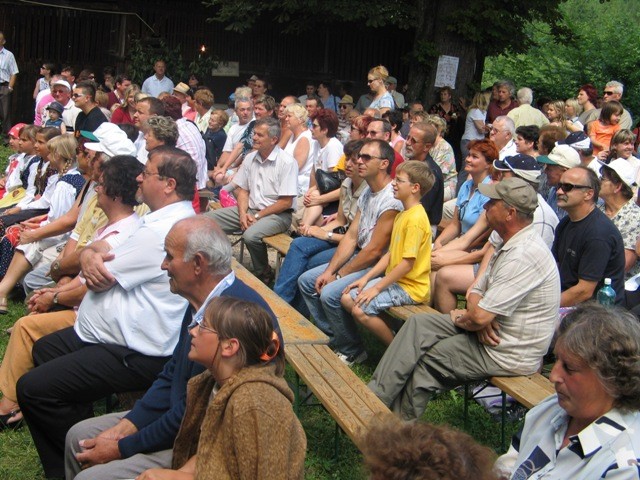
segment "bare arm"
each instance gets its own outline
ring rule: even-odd
[[[577,284],[561,293],[561,307],[573,306],[583,302],[592,298],[598,282],[579,279]]]

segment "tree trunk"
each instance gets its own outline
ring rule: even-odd
[[[416,28],[414,47],[409,75],[409,83],[408,98],[422,100],[426,109],[438,100],[435,83],[439,55],[456,56],[459,60],[454,92],[455,99],[462,97],[468,98],[478,87],[482,72],[476,69],[483,64],[483,59],[477,62],[477,45],[448,30],[448,14],[459,9],[464,9],[467,4],[466,0],[417,0],[417,10],[420,20]]]

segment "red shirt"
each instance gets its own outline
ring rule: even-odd
[[[500,116],[505,116],[510,111],[514,109],[519,106],[518,102],[511,100],[511,103],[505,108],[500,107],[497,102],[491,101],[488,107],[486,119],[486,123],[493,123],[496,118]]]

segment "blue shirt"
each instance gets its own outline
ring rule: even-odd
[[[467,232],[476,222],[479,216],[482,212],[485,204],[490,199],[483,195],[476,188],[472,193],[473,184],[473,180],[469,179],[463,183],[459,191],[456,203],[458,210],[459,218],[461,225],[461,235]],[[482,183],[486,184],[491,183],[491,176],[486,176]]]

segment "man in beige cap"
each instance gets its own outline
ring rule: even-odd
[[[181,82],[173,88],[173,96],[177,98],[180,101],[182,114],[183,116],[190,108],[187,100],[189,96],[189,91],[190,89],[188,85],[182,82]]]
[[[574,148],[568,145],[557,144],[548,156],[538,156],[537,161],[545,165],[544,172],[546,176],[547,184],[550,188],[546,197],[546,201],[556,214],[560,220],[566,216],[567,212],[557,206],[557,186],[563,173],[569,169],[581,165],[581,161],[580,156]]]
[[[340,101],[338,105],[339,131],[347,133],[346,137],[348,141],[350,130],[350,124],[348,119],[348,115],[354,108],[354,103],[352,95],[344,95]]]
[[[507,178],[496,184],[479,185],[480,193],[491,198],[484,206],[490,226],[498,232],[503,240],[492,257],[486,271],[469,293],[466,310],[456,310],[443,314],[418,314],[409,318],[386,351],[374,373],[369,386],[384,403],[406,420],[420,417],[433,394],[466,382],[482,380],[492,376],[508,376],[527,375],[536,372],[551,340],[560,303],[560,280],[554,258],[532,224],[533,214],[537,205],[537,194],[533,187],[520,178]]]

